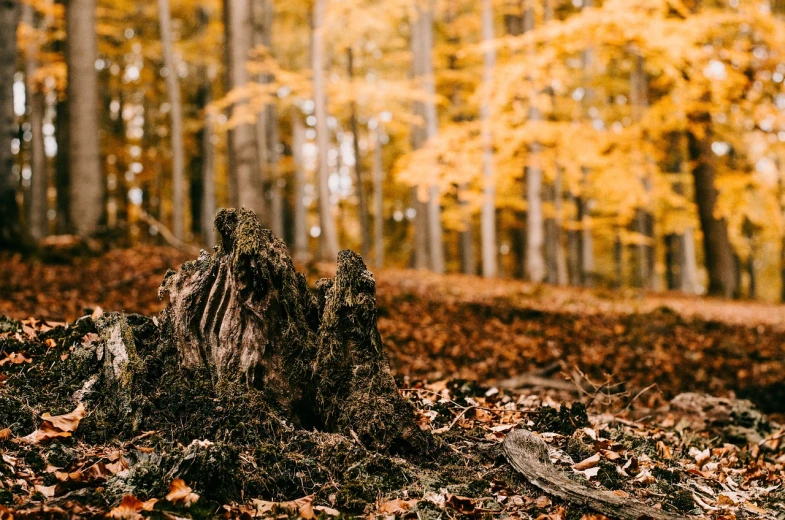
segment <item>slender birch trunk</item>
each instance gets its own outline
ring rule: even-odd
[[[358,219],[360,224],[361,234],[361,253],[363,258],[367,261],[370,255],[371,242],[370,231],[370,225],[366,197],[365,187],[359,141],[359,127],[357,119],[357,104],[355,99],[353,98],[350,105],[350,129],[352,133],[353,141],[353,149],[355,162],[354,167],[356,190],[358,201]],[[348,46],[347,51],[347,70],[349,79],[353,90],[354,72],[354,54],[352,48]]]
[[[163,63],[168,72],[166,78],[167,92],[170,106],[171,126],[170,132],[172,153],[172,217],[173,223],[172,230],[175,237],[181,241],[185,239],[185,201],[183,124],[181,95],[177,67],[175,60],[173,45],[173,35],[171,27],[171,15],[169,0],[158,0],[160,31],[163,53]]]
[[[374,147],[373,178],[374,190],[373,194],[374,216],[374,246],[375,252],[374,259],[376,268],[379,269],[384,266],[384,234],[383,236],[384,222],[383,191],[383,163],[381,133],[381,126],[378,120],[374,130]]]
[[[482,272],[484,277],[489,278],[497,276],[496,202],[496,182],[493,161],[493,139],[491,113],[490,109],[492,93],[492,82],[496,59],[495,50],[491,44],[494,39],[494,28],[492,0],[483,0],[482,13],[483,39],[487,46],[484,53],[483,68],[483,99],[481,110],[483,146],[483,162],[484,198],[481,213],[481,240]]]
[[[295,167],[294,176],[294,259],[300,262],[308,261],[310,257],[308,246],[307,212],[304,201],[305,197],[305,173],[303,155],[303,147],[305,143],[305,130],[299,113],[293,113],[292,118],[292,126],[293,130],[292,139],[292,153]]]
[[[40,50],[40,43],[37,37],[32,39],[26,50],[26,66],[25,75],[32,137],[30,155],[31,178],[30,197],[30,203],[28,207],[28,232],[33,239],[38,240],[48,235],[48,181],[47,160],[45,152],[43,130],[43,123],[45,107],[45,97],[42,84],[37,83],[35,77],[38,66],[38,57]],[[22,20],[33,29],[37,26],[34,6],[25,2],[22,6],[23,11]]]
[[[322,260],[335,261],[339,247],[335,220],[330,199],[329,180],[328,149],[330,142],[327,121],[327,113],[325,83],[325,51],[324,24],[325,14],[328,0],[315,0],[313,15],[312,46],[312,60],[313,84],[318,152],[318,191],[321,234],[320,235],[320,255]]]

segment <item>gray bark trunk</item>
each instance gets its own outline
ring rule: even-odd
[[[312,45],[312,63],[314,96],[318,153],[318,190],[320,225],[321,230],[320,239],[320,255],[323,260],[333,261],[337,256],[339,247],[335,220],[330,199],[329,180],[328,149],[330,142],[327,115],[325,84],[325,51],[324,22],[327,0],[315,0],[313,14]]]
[[[299,262],[304,262],[309,260],[307,218],[307,213],[304,201],[305,197],[305,176],[303,156],[303,148],[305,141],[305,131],[299,113],[292,114],[292,122],[293,134],[292,139],[293,155],[295,166],[294,177],[294,242],[295,260]]]
[[[383,164],[381,134],[381,129],[380,122],[377,121],[377,125],[374,131],[374,151],[373,174],[374,191],[373,193],[374,215],[374,231],[375,267],[380,270],[384,265],[384,217],[383,194]]]
[[[236,195],[234,204],[255,211],[265,223],[269,219],[263,191],[263,184],[260,170],[253,125],[244,122],[235,126],[230,132],[231,137],[229,141],[230,171],[234,178],[232,193]],[[241,88],[248,84],[248,74],[246,68],[252,43],[252,36],[250,0],[224,0],[227,55],[227,86],[229,90]],[[241,99],[232,106],[232,114],[240,114],[249,109],[247,99]]]
[[[543,282],[547,273],[544,253],[545,239],[545,225],[543,210],[543,171],[540,162],[541,143],[535,142],[530,145],[529,152],[529,163],[526,169],[526,190],[528,214],[527,223],[526,273],[530,281],[537,283]],[[536,88],[532,88],[530,101],[529,118],[533,122],[542,121],[542,114],[536,104],[539,93]],[[525,13],[525,30],[530,31],[534,29],[535,12],[531,3]],[[528,50],[530,56],[535,55],[535,49],[532,45]]]
[[[353,99],[350,105],[350,128],[353,138],[353,149],[355,162],[354,166],[356,190],[358,201],[358,219],[360,224],[361,234],[361,253],[363,258],[367,261],[370,255],[371,242],[370,231],[370,225],[366,197],[365,187],[359,143],[359,127],[357,119],[357,101]],[[347,69],[350,82],[354,82],[354,58],[352,49],[350,46],[347,50]]]
[[[16,198],[17,179],[12,168],[14,159],[11,150],[11,144],[14,132],[13,81],[17,63],[17,47],[16,36],[19,12],[19,0],[6,0],[0,3],[0,246],[9,247],[17,246],[21,233],[18,208]]]
[[[215,155],[212,142],[213,130],[213,125],[212,116],[205,114],[202,136],[202,151],[203,155],[202,170],[202,190],[201,227],[206,246],[211,249],[216,245],[216,240],[213,219],[216,211],[215,190]]]
[[[35,81],[40,45],[38,40],[34,37],[26,50],[26,68],[25,72],[30,125],[32,134],[30,154],[31,179],[30,196],[30,202],[28,208],[28,232],[33,239],[38,240],[48,235],[48,180],[47,161],[44,144],[43,127],[44,112],[46,107],[43,86]],[[26,3],[22,5],[23,11],[22,20],[31,27],[36,27],[35,11],[32,5]]]
[[[173,45],[173,35],[171,27],[171,15],[169,0],[158,0],[160,31],[163,53],[163,63],[168,72],[166,80],[168,98],[170,106],[171,126],[170,132],[172,155],[172,228],[175,237],[181,241],[185,239],[185,194],[183,125],[181,97],[177,66],[175,60]]]
[[[483,99],[481,109],[483,144],[483,162],[484,198],[481,213],[481,241],[482,273],[484,277],[489,278],[497,275],[496,201],[496,189],[495,174],[493,164],[493,144],[492,125],[490,109],[492,93],[491,86],[496,59],[495,49],[489,45],[485,50],[483,62]],[[493,7],[491,0],[483,0],[482,11],[483,41],[487,43],[494,41]]]
[[[412,266],[417,269],[427,269],[429,264],[428,235],[428,216],[425,210],[425,205],[420,199],[419,189],[416,185],[411,191],[411,205],[416,214],[412,220],[413,239]],[[415,82],[419,81],[423,74],[422,57],[422,32],[420,28],[420,18],[410,21],[410,32],[412,55],[412,75]],[[411,146],[413,150],[418,150],[424,145],[428,135],[423,125],[419,124],[411,127]],[[415,115],[425,119],[423,101],[415,101],[412,108]]]
[[[87,236],[97,231],[105,212],[104,207],[104,197],[105,191],[100,159],[99,138],[97,77],[95,67],[97,52],[95,18],[96,0],[69,0],[66,9],[66,57],[68,81],[67,91],[69,128],[70,223],[78,235]]]

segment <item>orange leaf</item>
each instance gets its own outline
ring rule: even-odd
[[[85,416],[85,407],[81,402],[75,410],[67,414],[56,416],[52,416],[48,413],[44,413],[41,417],[43,419],[50,422],[54,427],[66,432],[73,432],[78,427],[79,423]]]
[[[144,509],[144,502],[131,495],[125,495],[118,506],[110,511],[107,516],[111,518],[124,519],[133,519],[135,520],[142,517],[139,513]]]
[[[182,502],[187,507],[188,507],[199,499],[199,495],[193,492],[191,488],[181,479],[176,479],[169,484],[169,491],[165,499],[174,503]]]

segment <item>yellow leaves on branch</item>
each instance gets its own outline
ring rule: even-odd
[[[85,409],[84,405],[80,403],[75,410],[67,414],[56,416],[46,413],[42,414],[41,417],[44,421],[36,431],[20,439],[20,443],[35,444],[51,439],[71,436],[78,426],[80,422],[85,416]]]

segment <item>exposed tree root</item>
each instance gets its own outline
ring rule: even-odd
[[[546,444],[539,436],[529,430],[518,430],[508,434],[503,444],[504,453],[511,465],[527,478],[529,482],[549,494],[575,505],[585,506],[604,515],[622,520],[676,520],[683,517],[668,514],[629,498],[623,498],[610,492],[588,488],[569,479],[555,468],[551,462]]]

